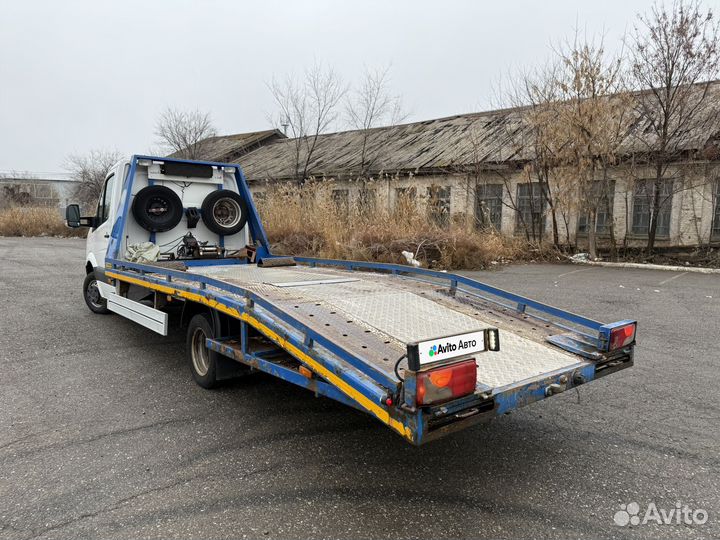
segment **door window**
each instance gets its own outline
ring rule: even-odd
[[[111,174],[105,181],[102,194],[98,203],[98,208],[96,216],[97,218],[97,226],[99,226],[109,219],[111,201],[115,175]]]

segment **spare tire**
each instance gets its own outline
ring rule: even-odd
[[[211,193],[205,198],[201,206],[203,223],[212,231],[221,235],[229,235],[237,233],[245,226],[248,216],[248,209],[245,200],[238,194],[230,190],[222,189]]]
[[[147,186],[139,191],[135,196],[132,206],[132,213],[138,224],[145,229],[152,232],[163,232],[172,229],[181,221],[184,212],[181,198],[171,189],[164,186]]]

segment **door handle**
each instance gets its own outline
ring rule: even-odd
[[[104,238],[108,238],[111,236],[109,234],[105,234],[104,237]]]

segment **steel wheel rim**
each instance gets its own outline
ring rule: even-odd
[[[149,200],[146,209],[146,215],[153,221],[157,221],[162,220],[163,217],[170,212],[170,205],[169,201],[162,197],[154,197]]]
[[[204,331],[200,328],[196,328],[193,334],[191,351],[193,366],[195,370],[200,376],[204,376],[207,374],[209,367],[209,359],[208,350],[205,344],[206,338]]]
[[[103,308],[102,302],[102,298],[100,294],[98,285],[96,279],[93,279],[88,285],[86,292],[86,297],[89,303],[95,307],[99,308]]]
[[[238,202],[228,197],[225,197],[218,200],[213,206],[212,213],[215,220],[218,224],[226,228],[231,228],[237,225],[241,219],[242,211]]]

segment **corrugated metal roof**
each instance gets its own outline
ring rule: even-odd
[[[524,158],[525,148],[518,148],[516,143],[524,128],[517,110],[471,114],[387,127],[319,135],[309,166],[309,174],[317,177],[358,174],[364,169],[373,174],[407,171],[419,172],[449,168],[475,162],[497,163]],[[281,179],[295,177],[295,139],[288,139],[262,146],[239,159],[249,179]],[[365,167],[363,167],[363,147],[365,147]]]
[[[469,114],[379,128],[324,134],[319,136],[308,169],[310,177],[340,177],[360,174],[364,168],[367,174],[377,175],[382,173],[411,172],[418,174],[457,169],[475,164],[483,164],[489,167],[502,163],[526,161],[533,153],[530,131],[523,119],[529,108],[516,108]],[[297,139],[278,139],[261,145],[238,159],[250,181],[290,179],[295,177]],[[685,135],[680,146],[684,150],[701,150],[711,138],[720,135],[720,80],[710,85],[703,121]],[[621,146],[621,153],[629,155],[646,150],[652,136],[647,119],[637,116],[629,129]],[[220,161],[233,161],[215,151],[211,158]],[[363,168],[363,146],[365,150],[365,165]],[[217,141],[217,149],[222,148],[221,141]]]

